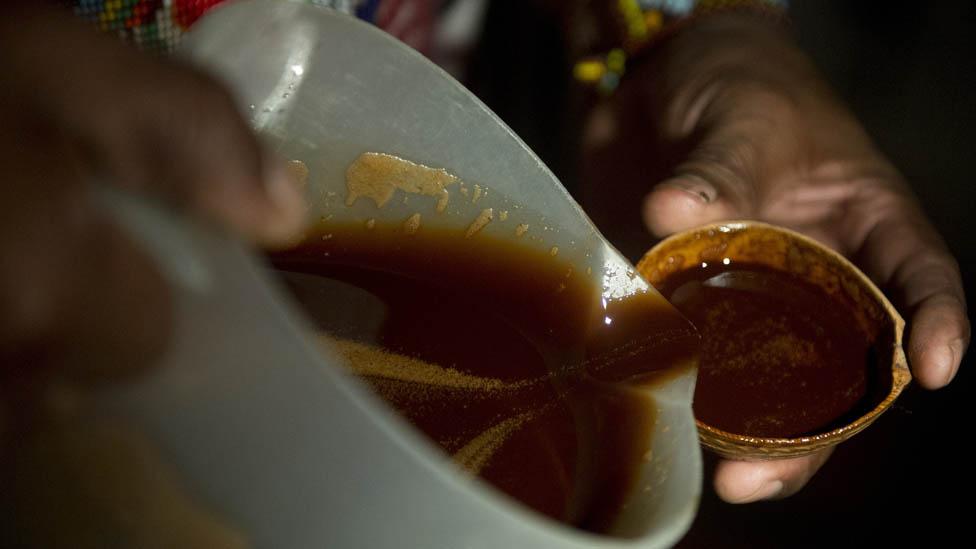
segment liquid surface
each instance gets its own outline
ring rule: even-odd
[[[884,382],[874,347],[849,310],[818,287],[791,274],[759,266],[734,264],[688,270],[671,277],[660,287],[663,294],[696,325],[702,336],[702,353],[693,407],[697,418],[708,425],[733,433],[761,437],[785,438],[826,432],[870,410]]]
[[[607,531],[632,492],[648,450],[657,408],[643,388],[694,364],[699,340],[692,326],[656,294],[646,294],[603,305],[599,291],[581,273],[548,252],[496,241],[483,235],[472,238],[425,228],[408,236],[402,228],[376,225],[370,231],[330,226],[327,239],[311,237],[299,248],[271,257],[292,294],[318,326],[322,338],[347,359],[350,372],[363,378],[388,402],[447,452],[460,466],[541,513],[588,530]]]

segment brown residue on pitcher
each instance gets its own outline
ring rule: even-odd
[[[435,169],[387,154],[368,152],[359,156],[346,170],[346,182],[348,193],[346,200],[347,207],[353,205],[360,196],[373,200],[377,207],[381,208],[387,204],[398,189],[406,193],[428,196],[436,198],[436,211],[444,212],[449,200],[449,194],[446,187],[458,181],[457,177],[443,169]]]

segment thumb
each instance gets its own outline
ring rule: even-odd
[[[660,237],[704,224],[725,219],[755,216],[758,174],[761,170],[755,139],[747,132],[733,126],[715,128],[691,153],[685,161],[677,167],[673,176],[657,185],[645,198],[643,206],[644,223],[655,236]]]
[[[729,200],[719,194],[715,186],[703,178],[693,175],[673,177],[659,184],[645,197],[642,211],[644,222],[653,235],[659,238],[697,226],[725,219],[740,217],[739,209],[732,205]]]

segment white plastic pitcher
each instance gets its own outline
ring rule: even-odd
[[[107,205],[145,242],[172,280],[178,299],[176,337],[161,366],[136,383],[104,394],[105,406],[136,420],[174,463],[196,495],[246,535],[257,548],[550,548],[663,547],[675,543],[691,524],[700,492],[701,459],[691,407],[693,371],[652,392],[659,411],[651,461],[644,465],[637,490],[610,536],[591,535],[536,515],[455,468],[448,457],[354,379],[344,374],[338,358],[308,337],[308,326],[248,250],[233,241],[123,195],[105,195]],[[331,10],[285,1],[248,0],[218,8],[202,19],[187,38],[185,54],[229,84],[257,130],[275,145],[283,157],[305,161],[311,171],[307,196],[315,217],[332,215],[336,221],[397,220],[422,211],[425,226],[464,227],[484,208],[510,212],[508,223],[490,222],[484,232],[514,239],[514,223],[529,223],[526,245],[558,247],[562,255],[590,268],[608,299],[652,290],[601,236],[553,175],[498,118],[453,79],[417,53],[377,29]],[[438,216],[432,200],[415,196],[408,205],[395,200],[382,210],[366,199],[345,207],[345,168],[364,151],[384,152],[448,171],[487,191],[477,204],[453,192],[447,211]]]

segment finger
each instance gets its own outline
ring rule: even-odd
[[[753,462],[722,460],[715,470],[714,487],[719,497],[730,503],[746,503],[786,497],[795,493],[802,488],[827,460],[832,452],[832,448],[798,458]]]
[[[928,389],[938,389],[949,384],[955,377],[970,341],[970,325],[967,317],[965,304],[957,296],[947,292],[937,292],[924,299],[919,303],[911,317],[908,339],[908,359],[915,377],[922,386]]]
[[[281,162],[263,148],[238,111],[231,96],[220,86],[206,77],[187,70],[166,68],[153,78],[144,78],[143,82],[155,80],[155,89],[146,90],[143,83],[135,84],[130,97],[143,96],[142,103],[156,106],[156,110],[139,115],[139,105],[118,105],[120,116],[101,124],[98,142],[103,144],[98,155],[104,168],[116,176],[120,183],[147,193],[162,194],[167,199],[218,221],[237,232],[264,244],[278,244],[289,240],[303,226],[304,206],[300,188]]]
[[[203,214],[229,228],[261,242],[276,243],[289,237],[302,226],[302,198],[285,171],[260,145],[228,93],[219,84],[199,72],[171,61],[144,55],[111,37],[98,35],[74,19],[52,10],[26,17],[16,37],[31,47],[7,49],[7,61],[31,86],[13,86],[10,93],[19,94],[18,101],[36,107],[83,147],[97,172],[107,175],[111,182],[153,194]],[[53,41],[32,39],[37,34],[56,37]],[[46,59],[42,67],[34,61],[39,58]]]
[[[87,230],[78,251],[80,255],[96,259],[86,261],[85,267],[73,270],[69,284],[73,291],[60,308],[55,335],[58,360],[71,367],[71,374],[87,382],[135,374],[152,365],[162,354],[170,338],[173,321],[170,289],[150,257],[118,227],[104,219],[96,219]]]
[[[643,207],[644,222],[654,235],[661,237],[700,225],[725,219],[750,217],[754,214],[758,191],[757,184],[761,168],[756,150],[758,144],[753,134],[757,132],[754,124],[740,123],[715,126],[676,169],[673,177],[659,184],[646,196]]]
[[[957,373],[962,359],[970,340],[970,324],[966,315],[965,306],[956,296],[946,292],[936,292],[923,300],[916,308],[910,319],[910,331],[908,339],[908,355],[916,380],[924,387],[930,389],[938,389],[950,383]]]
[[[947,385],[955,376],[970,339],[970,327],[958,265],[912,198],[906,194],[892,191],[888,188],[871,186],[863,190],[862,209],[851,213],[864,225],[851,233],[865,235],[857,240],[862,243],[855,257],[868,275],[879,282],[902,311],[908,311],[908,357],[914,376],[923,387],[934,389]]]
[[[719,197],[715,187],[700,177],[686,176],[673,178],[658,185],[645,197],[642,211],[645,224],[652,233],[659,238],[697,226],[725,219],[740,217],[739,210],[723,198]]]
[[[168,287],[150,259],[114,225],[109,222],[89,203],[89,193],[69,166],[60,147],[52,148],[52,143],[17,129],[0,133],[0,155],[7,170],[18,177],[2,187],[0,227],[0,358],[6,375],[24,379],[45,374],[45,366],[56,367],[86,378],[139,370],[159,355],[169,338],[172,317]]]

